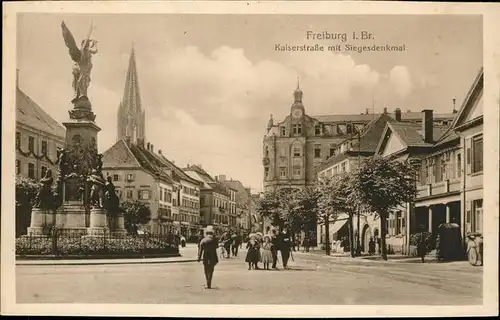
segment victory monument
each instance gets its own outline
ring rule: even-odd
[[[69,121],[62,124],[66,127],[65,147],[58,150],[57,157],[58,170],[55,183],[50,169],[42,179],[31,216],[31,224],[28,230],[28,235],[40,235],[47,234],[52,227],[56,228],[61,235],[77,235],[101,236],[108,232],[115,236],[121,236],[126,234],[123,215],[119,208],[119,200],[110,176],[104,177],[102,171],[102,155],[98,153],[98,133],[101,129],[95,123],[96,115],[92,112],[92,107],[87,91],[91,81],[92,55],[97,53],[97,41],[91,39],[92,25],[86,37],[79,48],[66,24],[62,22],[61,26],[64,40],[74,64],[72,72],[73,77],[72,84],[74,91],[74,96],[71,101],[73,108],[69,110]]]

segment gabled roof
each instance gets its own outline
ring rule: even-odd
[[[452,129],[462,124],[466,118],[474,104],[473,102],[479,97],[483,90],[484,74],[483,67],[481,67],[478,73],[463,102],[461,107],[458,112],[452,124]]]
[[[187,174],[180,168],[176,166],[173,162],[168,159],[162,154],[158,155],[153,153],[156,157],[161,158],[161,159],[165,166],[171,170],[179,179],[187,181],[196,184],[200,184],[199,180],[193,178]]]
[[[236,196],[237,201],[236,202],[240,204],[247,204],[251,197],[250,193],[245,187],[241,181],[237,180],[231,180],[226,180],[222,182],[227,185],[230,188],[236,191],[237,191],[237,198]]]
[[[198,173],[203,179],[206,183],[214,183],[216,182],[209,173],[207,173],[204,169],[197,165],[191,165],[186,168],[182,169],[185,171],[192,171]]]
[[[312,116],[313,119],[317,119],[318,121],[327,123],[328,122],[368,122],[373,120],[382,115],[382,114],[364,114],[344,115],[340,114],[332,115],[326,115]],[[408,121],[416,121],[421,120],[422,116],[421,112],[413,112],[401,112],[401,119],[403,122]],[[453,119],[456,115],[452,113],[442,113],[440,114],[434,114],[434,119]],[[392,118],[392,114],[387,114],[388,116]]]
[[[118,167],[121,168],[140,168],[141,165],[132,152],[124,140],[118,140],[116,143],[103,153],[103,167],[108,168]]]
[[[123,140],[118,140],[112,147],[103,153],[103,168],[124,168],[137,169],[141,168],[150,174],[168,183],[172,183],[173,181],[171,177],[165,172],[158,162],[151,158],[146,149],[135,144],[128,144]]]
[[[395,134],[404,145],[408,148],[415,148],[430,147],[434,146],[437,141],[449,130],[450,126],[446,126],[434,124],[433,127],[433,143],[425,142],[422,133],[422,124],[394,122],[388,122],[381,137],[375,152],[378,153],[384,148],[387,141],[386,136],[390,133]]]
[[[16,122],[53,135],[58,137],[63,140],[65,139],[65,133],[66,131],[64,127],[47,113],[36,103],[17,87],[16,89]]]

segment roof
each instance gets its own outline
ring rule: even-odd
[[[166,182],[171,183],[173,182],[172,178],[163,168],[160,163],[153,158],[148,150],[136,144],[128,143],[121,139],[120,139],[110,148],[103,153],[103,168],[128,168],[132,169],[142,168],[150,174],[161,179]]]
[[[484,74],[483,67],[481,67],[462,104],[453,122],[452,126],[455,127],[466,117],[468,112],[470,112],[470,108],[472,107],[472,102],[479,94],[483,90]]]
[[[433,143],[425,142],[423,137],[421,133],[422,129],[422,125],[418,124],[395,122],[387,123],[391,128],[402,140],[408,147],[426,147],[433,146]],[[433,141],[438,141],[443,135],[451,126],[445,126],[433,125]]]
[[[170,183],[173,183],[173,179],[165,172],[161,163],[151,155],[150,151],[141,146],[134,144],[130,144],[129,147],[131,151],[135,157],[142,167],[152,174]]]
[[[116,143],[103,153],[103,167],[108,168],[108,167],[113,168],[140,168],[141,165],[132,152],[129,148],[124,140],[118,140]]]
[[[198,173],[198,175],[202,178],[204,182],[209,183],[213,183],[217,182],[210,176],[210,174],[205,171],[201,166],[195,165],[191,165],[183,169],[185,171],[192,171]]]
[[[196,184],[200,184],[199,180],[193,178],[187,174],[180,168],[176,166],[173,162],[168,159],[162,154],[158,155],[151,152],[153,155],[161,159],[164,165],[171,170],[176,176],[182,180],[185,180],[192,183]]]
[[[251,197],[249,190],[247,190],[241,181],[237,180],[231,180],[226,180],[222,182],[232,189],[236,191],[237,191],[237,201],[235,201],[239,204],[246,204],[250,201]]]
[[[388,122],[396,122],[387,114],[379,114],[376,118],[371,120],[363,129],[360,140],[359,149],[358,148],[358,143],[356,137],[354,140],[355,145],[353,149],[347,152],[340,154],[335,155],[329,158],[324,162],[318,166],[316,170],[320,171],[334,164],[346,159],[350,155],[357,155],[358,151],[364,154],[371,154],[375,153],[377,147],[380,139],[384,131],[385,127]],[[344,142],[352,140],[351,138],[348,138],[339,143],[341,146]]]
[[[56,136],[64,140],[66,131],[64,127],[47,113],[36,103],[17,87],[16,90],[16,122],[20,123],[33,128]]]
[[[312,118],[316,119],[321,122],[367,122],[371,121],[375,119],[382,114],[358,114],[350,115],[348,114],[344,115],[340,114],[332,115],[326,115],[312,116]],[[421,120],[422,116],[422,112],[401,112],[401,121],[414,121]],[[434,119],[453,119],[456,115],[453,113],[443,113],[439,114],[433,114]],[[391,118],[392,118],[392,114],[388,114]]]

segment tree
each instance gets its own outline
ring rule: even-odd
[[[31,214],[31,210],[34,204],[34,202],[39,186],[39,184],[32,180],[21,176],[17,176],[16,179],[16,236],[18,236],[26,232],[27,228],[30,226]]]
[[[318,201],[321,195],[318,190],[315,186],[311,187],[306,187],[295,193],[295,205],[293,213],[295,214],[293,221],[293,226],[292,230],[296,233],[299,231],[305,231],[308,243],[310,243],[310,238],[308,233],[312,225],[316,226],[318,211]]]
[[[318,200],[318,223],[325,223],[326,243],[326,254],[330,255],[329,228],[329,224],[336,221],[337,218],[340,213],[344,213],[348,214],[349,232],[349,241],[351,257],[354,257],[353,238],[353,216],[356,211],[356,206],[353,198],[352,187],[352,175],[346,174],[339,174],[332,177],[324,177],[319,180],[316,187],[320,196]]]
[[[130,233],[136,233],[138,225],[146,224],[150,221],[151,217],[151,212],[149,206],[146,204],[136,200],[137,201],[128,201],[121,204],[121,209],[124,215],[124,222],[126,230]]]
[[[399,207],[405,203],[413,201],[416,195],[416,171],[414,166],[408,161],[396,161],[390,158],[376,157],[364,159],[353,173],[352,186],[352,194],[356,203],[369,209],[379,215],[381,223],[381,251],[383,260],[387,260],[387,256],[385,239],[387,232],[387,220],[390,212]]]

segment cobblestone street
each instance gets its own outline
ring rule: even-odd
[[[136,304],[153,303],[178,304],[329,304],[333,305],[358,304],[372,305],[383,304],[460,305],[482,304],[482,268],[475,268],[464,262],[426,264],[379,262],[348,258],[326,257],[316,254],[295,253],[290,270],[268,271],[263,270],[249,271],[244,261],[246,251],[242,250],[237,258],[223,259],[216,268],[213,290],[204,289],[203,266],[195,262],[187,262],[163,264],[79,265],[17,265],[17,303],[132,303]],[[195,258],[196,246],[180,249],[185,258]]]

